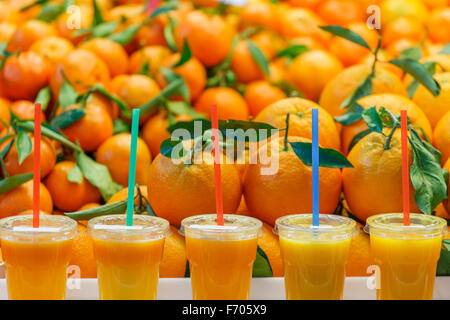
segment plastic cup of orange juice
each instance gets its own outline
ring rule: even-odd
[[[133,215],[133,226],[126,226],[126,214],[103,216],[91,219],[88,224],[87,232],[93,238],[94,251],[97,263],[97,271],[100,299],[105,300],[155,300],[157,296],[157,289],[159,277],[159,268],[162,257],[165,239],[170,233],[169,222],[161,218],[145,215]]]
[[[217,214],[194,216],[184,219],[181,226],[180,233],[185,236],[187,257],[189,261],[193,299],[198,300],[247,300],[249,296],[253,265],[256,258],[258,236],[262,234],[262,223],[257,219],[245,216],[224,214],[224,226],[217,226]]]
[[[0,220],[0,233],[2,253],[5,265],[8,294],[9,299],[20,300],[60,300],[65,299],[67,272],[70,259],[73,240],[78,234],[77,222],[65,216],[47,215],[41,215],[39,228],[33,228],[33,215],[28,215],[10,217]]]
[[[322,214],[319,215],[319,226],[312,226],[312,214],[297,214],[282,217],[276,220],[275,232],[279,235],[281,253],[284,265],[285,287],[287,300],[342,300],[345,278],[345,270],[350,249],[351,239],[357,234],[356,221],[343,216]]]
[[[371,251],[375,262],[379,269],[378,273],[380,286],[377,290],[377,300],[427,300],[432,299],[438,259],[439,259],[443,236],[447,233],[447,224],[444,219],[434,216],[422,214],[410,214],[410,226],[404,226],[402,213],[394,213],[390,214],[381,214],[369,217],[366,222],[365,230],[370,233]]]

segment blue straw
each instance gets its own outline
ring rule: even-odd
[[[313,201],[312,205],[313,213],[313,226],[319,226],[319,148],[318,125],[318,109],[312,109],[312,187],[313,185],[312,191],[312,195]]]
[[[132,118],[131,140],[130,161],[129,168],[128,191],[128,195],[126,225],[131,227],[133,224],[134,202],[135,173],[136,171],[136,163],[137,143],[139,124],[139,108],[133,109]]]

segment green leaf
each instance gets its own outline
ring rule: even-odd
[[[168,138],[161,143],[160,148],[160,153],[164,156],[168,158],[176,159],[180,159],[186,156],[187,152],[184,148],[181,140],[175,140],[175,141],[170,138]]]
[[[187,278],[191,277],[190,276],[190,269],[189,262],[187,259],[186,264],[185,273],[184,277]]]
[[[354,136],[350,144],[349,145],[348,150],[348,154],[354,146],[363,138],[372,132],[370,129],[368,129],[366,130],[361,132]]]
[[[410,145],[413,152],[413,162],[410,168],[410,178],[415,191],[414,199],[420,210],[426,214],[432,214],[433,210],[447,197],[447,186],[445,182],[440,162],[438,162],[434,154],[429,151],[428,143],[424,141],[415,133],[411,131],[411,135],[409,138]]]
[[[333,25],[329,26],[322,26],[320,27],[321,29],[330,33],[336,36],[343,38],[359,45],[368,49],[369,50],[371,50],[370,46],[367,43],[360,35],[346,28],[336,25]]]
[[[190,99],[190,92],[185,80],[179,75],[173,71],[167,68],[161,68],[159,69],[160,73],[164,76],[165,81],[169,84],[160,94],[162,96],[169,98],[174,95],[178,94],[182,95],[185,101],[189,101]],[[169,94],[171,95],[163,95],[163,91],[168,88],[173,83],[177,83],[177,81],[181,83],[176,87],[176,89]]]
[[[93,28],[94,27],[98,25],[99,25],[104,22],[104,20],[102,16],[101,10],[96,0],[91,0],[93,1],[94,15],[92,23]]]
[[[65,129],[85,116],[85,111],[80,108],[76,108],[78,109],[73,109],[66,111],[62,113],[56,117],[51,121],[51,125],[55,128],[61,129]]]
[[[163,33],[168,46],[172,51],[177,51],[177,47],[176,42],[174,36],[174,30],[177,22],[173,19],[174,18],[169,17],[169,22],[164,28]]]
[[[130,132],[130,127],[129,123],[121,119],[114,119],[113,123],[114,125],[114,135],[121,133],[128,132]]]
[[[189,103],[182,101],[170,101],[168,102],[167,103],[167,107],[169,114],[180,115],[188,115],[193,119],[205,118],[204,117],[203,115],[196,112]]]
[[[290,46],[279,51],[276,55],[276,57],[286,57],[291,58],[291,59],[308,51],[309,50],[307,46],[299,44],[294,44]]]
[[[71,218],[75,220],[87,220],[91,219],[95,217],[113,214],[125,214],[127,206],[127,201],[120,201],[116,202],[89,209],[84,210],[70,213],[66,212],[64,214]]]
[[[59,103],[63,110],[64,109],[71,105],[75,104],[77,99],[78,95],[77,91],[74,88],[68,81],[64,81],[61,87],[58,99]]]
[[[122,189],[122,187],[114,182],[111,176],[107,167],[103,165],[96,162],[84,153],[79,151],[76,155],[77,164],[86,179],[93,185],[98,188],[104,200],[107,201],[116,193]]]
[[[22,174],[4,178],[0,180],[0,194],[3,194],[16,188],[24,183],[33,179],[33,173],[29,173],[25,174]]]
[[[362,81],[354,91],[344,100],[340,106],[341,110],[342,109],[352,108],[358,100],[372,93],[372,80],[373,76],[371,73],[366,79]]]
[[[408,59],[417,60],[421,59],[422,55],[422,51],[420,47],[410,47],[400,52],[400,57],[404,59],[404,58]]]
[[[333,149],[323,148],[319,147],[319,167],[338,168],[348,168],[353,166],[347,159],[343,154],[338,151]],[[312,165],[312,143],[308,142],[289,142],[294,152],[297,156],[305,165],[310,166]]]
[[[441,54],[445,54],[450,55],[450,43],[447,43],[439,53]]]
[[[258,244],[257,249],[256,258],[253,265],[253,270],[252,277],[271,277],[273,276],[273,272],[268,258],[265,252],[263,251],[259,245]]]
[[[355,103],[353,110],[348,109],[344,114],[340,116],[336,116],[334,119],[338,122],[346,126],[350,125],[362,119],[362,113],[365,109],[357,103]]]
[[[139,24],[135,24],[130,26],[122,31],[121,32],[115,33],[107,37],[109,39],[123,46],[127,45],[134,37],[141,27],[143,25]]]
[[[131,118],[132,113],[130,109],[126,103],[122,100],[116,96],[110,93],[106,90],[102,84],[95,84],[95,85],[91,87],[90,92],[91,90],[91,93],[97,92],[101,94],[110,100],[116,103],[119,107],[121,114],[127,118]],[[141,113],[142,115],[142,111],[141,109]]]
[[[192,56],[191,50],[188,43],[186,39],[184,39],[184,42],[182,52],[180,59],[173,67],[177,67],[182,65],[186,62],[190,60]]]
[[[20,12],[23,12],[28,10],[34,7],[39,5],[43,5],[50,1],[48,0],[36,0],[31,3],[19,9]]]
[[[101,37],[101,38],[110,36],[116,29],[120,24],[120,21],[115,21],[111,22],[108,22],[102,23],[92,28],[92,35],[94,38]]]
[[[439,276],[450,276],[450,252],[448,248],[448,244],[443,246],[447,247],[445,249],[441,247],[440,257],[437,264],[437,268],[436,275]],[[443,240],[443,244],[444,243],[449,240]]]
[[[36,103],[40,103],[41,105],[42,111],[44,111],[46,110],[51,99],[51,91],[49,86],[46,87],[40,90],[34,102]]]
[[[150,16],[150,18],[154,18],[162,14],[176,9],[178,5],[176,2],[167,2],[155,10],[154,10]]]
[[[83,181],[83,176],[81,171],[77,165],[76,165],[68,172],[67,177],[68,181],[72,182],[73,183],[81,184]]]
[[[270,75],[269,67],[269,63],[265,55],[254,42],[248,39],[247,38],[246,42],[250,52],[254,60],[267,77],[268,76]]]
[[[43,6],[41,11],[36,18],[38,20],[44,21],[49,23],[55,20],[65,11],[63,5],[49,3]]]
[[[372,108],[365,109],[362,114],[362,117],[371,131],[382,133],[383,129],[383,123],[381,118],[375,107],[370,107]]]
[[[31,139],[27,133],[23,130],[19,130],[16,141],[16,149],[17,147],[19,165],[21,165],[26,158],[31,154],[33,146],[32,145]]]
[[[397,66],[414,77],[414,78],[428,89],[434,96],[438,96],[441,89],[439,83],[434,79],[430,73],[425,67],[425,66],[418,62],[414,60],[410,59],[396,59],[388,62]]]
[[[420,84],[419,81],[413,78],[407,89],[408,95],[410,99],[412,99]],[[426,69],[431,75],[434,75],[436,70],[436,62],[430,61],[426,62],[423,65]]]

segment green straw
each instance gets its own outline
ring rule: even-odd
[[[133,226],[134,200],[134,191],[135,181],[136,163],[137,143],[139,124],[139,108],[133,109],[132,118],[131,140],[130,159],[129,169],[128,190],[127,215],[126,226]]]

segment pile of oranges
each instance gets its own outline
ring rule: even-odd
[[[19,120],[33,120],[35,102],[47,96],[42,118],[46,126],[80,147],[92,160],[105,167],[120,191],[108,198],[79,171],[75,152],[59,141],[44,135],[41,145],[41,214],[61,214],[94,208],[126,199],[130,146],[129,119],[125,114],[132,108],[147,108],[141,114],[137,153],[136,181],[140,194],[148,200],[156,215],[169,220],[172,225],[172,234],[166,242],[161,270],[162,277],[184,277],[186,268],[185,242],[175,229],[186,216],[215,212],[214,170],[211,161],[188,165],[176,163],[160,153],[161,143],[169,137],[168,125],[201,117],[209,118],[211,105],[217,104],[219,118],[260,122],[282,129],[286,128],[286,115],[290,114],[289,141],[311,141],[311,109],[319,108],[319,140],[322,147],[340,150],[355,168],[320,168],[320,213],[348,214],[362,225],[370,214],[402,211],[401,149],[399,133],[394,133],[389,149],[385,149],[386,135],[372,132],[353,144],[355,137],[368,128],[362,119],[346,126],[334,120],[346,112],[341,106],[369,75],[373,74],[371,92],[357,99],[361,108],[384,107],[396,115],[406,108],[411,122],[442,155],[442,168],[450,169],[450,0],[250,0],[241,7],[210,0],[162,0],[153,8],[154,1],[138,0],[5,0],[0,2],[0,180],[33,171],[33,151],[22,160],[17,143],[20,129],[13,124]],[[257,217],[264,222],[264,235],[258,244],[266,254],[275,276],[282,276],[283,270],[277,236],[272,231],[275,219],[286,214],[312,212],[311,171],[279,137],[267,140],[279,149],[277,173],[261,175],[264,163],[226,164],[222,166],[224,212]],[[0,218],[29,213],[32,208],[32,180],[0,194]],[[436,96],[419,83],[414,93],[409,90],[414,79],[389,61],[407,56],[424,65],[434,64],[433,76],[441,88]],[[87,221],[79,221],[80,236],[76,242],[71,264],[80,266],[83,278],[96,277],[96,269],[90,241],[85,232]],[[368,235],[362,232],[353,240],[347,271],[348,276],[365,276],[371,261]],[[359,35],[369,45],[369,49],[319,28],[336,24]],[[83,110],[83,116],[63,126],[55,127],[55,119],[71,110]],[[450,203],[445,199],[432,213],[450,219]],[[72,93],[81,97],[89,91],[89,98],[65,105],[63,97]],[[174,79],[183,79],[184,89],[165,95]],[[420,211],[411,192],[411,211]],[[368,26],[371,19],[380,19],[378,29]],[[211,160],[213,155],[205,151],[202,159]],[[260,143],[259,148],[267,148],[269,143]]]

